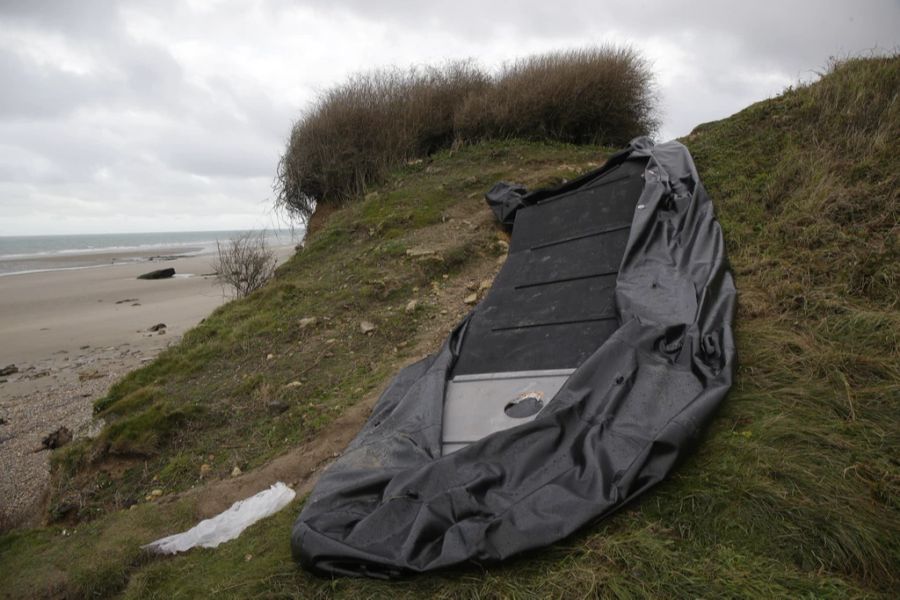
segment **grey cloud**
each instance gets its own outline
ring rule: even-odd
[[[214,134],[206,131],[186,135],[179,135],[167,140],[158,150],[160,158],[173,169],[203,176],[231,178],[264,177],[272,177],[273,167],[279,156],[272,146],[242,132],[218,132]]]
[[[94,38],[99,35],[107,36],[119,22],[119,3],[114,0],[79,0],[75,2],[61,2],[57,0],[6,0],[0,6],[0,19],[9,26],[16,27],[26,26],[63,33],[69,37]]]
[[[0,95],[0,118],[25,118],[58,117],[67,114],[96,95],[90,81],[84,77],[53,68],[38,68],[15,53],[0,50],[0,79],[3,91]]]

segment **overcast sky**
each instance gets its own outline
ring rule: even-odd
[[[420,64],[471,56],[489,68],[530,53],[609,42],[630,44],[642,51],[656,72],[662,122],[661,140],[684,135],[699,123],[726,117],[753,102],[776,94],[794,82],[814,78],[832,56],[897,50],[900,45],[900,0],[736,2],[556,1],[493,2],[489,0],[457,0],[432,7],[420,0],[213,1],[0,0],[0,235],[231,229],[273,226],[271,181],[291,125],[318,93],[357,71],[382,66]]]

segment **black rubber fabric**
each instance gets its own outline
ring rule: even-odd
[[[508,258],[485,299],[472,313],[452,375],[552,369],[575,368],[596,350],[619,326],[614,299],[616,279],[629,236],[634,210],[642,191],[646,156],[613,165],[600,176],[577,188],[518,208]]]
[[[527,193],[522,187],[499,183],[488,193],[488,203],[503,223],[515,225],[510,257],[488,297],[452,332],[440,352],[401,371],[380,399],[364,428],[320,479],[295,524],[292,537],[293,555],[303,566],[318,573],[391,577],[469,562],[492,562],[558,541],[584,525],[605,516],[662,480],[689,448],[729,390],[736,362],[731,328],[736,294],[725,256],[721,230],[687,149],[676,141],[654,146],[647,138],[638,138],[599,169],[555,189]],[[578,367],[534,421],[491,435],[452,454],[441,457],[443,398],[449,376],[462,372],[508,371],[561,366]],[[556,265],[543,271],[533,259],[517,261],[549,242],[566,248],[546,260]],[[557,324],[552,302],[570,303],[576,325]],[[544,300],[527,292],[530,282],[556,289]],[[541,330],[550,332],[545,341],[503,332]],[[632,188],[636,168],[641,175],[639,191]],[[615,242],[620,231],[627,231],[624,241]],[[601,234],[591,228],[619,229]],[[543,327],[523,327],[543,320]]]

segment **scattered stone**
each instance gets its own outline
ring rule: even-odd
[[[79,373],[78,378],[80,382],[96,379],[104,378],[106,375],[97,370],[93,370],[84,371]]]
[[[156,332],[164,329],[167,327],[165,323],[159,323],[154,325],[149,328],[148,329],[149,332]]]
[[[90,345],[83,345],[78,348],[81,350],[85,350],[90,348]]]
[[[309,327],[312,327],[316,325],[318,320],[316,317],[308,317],[300,319],[299,323],[300,329],[305,329]]]
[[[42,450],[52,450],[63,446],[72,441],[72,434],[70,430],[63,426],[42,439]]]
[[[50,511],[53,520],[60,521],[77,511],[77,505],[70,502],[63,502],[52,507]],[[66,535],[66,531],[64,528],[62,535]]]
[[[211,466],[207,463],[203,463],[200,467],[200,477],[203,478],[207,476],[211,471]]]
[[[328,345],[332,345],[336,343],[338,339],[334,338],[329,338],[325,340],[325,344]]]
[[[149,272],[141,275],[137,277],[138,279],[149,280],[153,280],[170,278],[175,275],[175,268],[166,268]]]
[[[153,489],[150,493],[150,496],[154,498],[158,498],[162,496],[164,494],[163,493],[162,489],[156,488],[157,489]]]
[[[237,466],[235,466],[231,472],[231,477],[237,477],[241,475],[242,473],[241,469]]]
[[[302,386],[302,382],[296,380],[289,383],[284,386],[285,389],[290,389]]]
[[[270,353],[266,355],[266,360],[273,360],[275,357],[276,356],[272,353]]]
[[[246,563],[252,560],[252,554],[246,554],[244,558]]]
[[[274,399],[266,402],[266,407],[269,412],[274,415],[281,414],[288,410],[289,407],[288,404],[280,400]]]
[[[407,304],[405,308],[406,313],[411,313],[415,311],[418,305],[418,301],[415,299],[411,299]]]
[[[415,258],[422,257],[434,255],[436,251],[429,249],[419,249],[411,248],[406,250],[406,255]]]
[[[140,299],[137,298],[128,298],[120,300],[119,300],[114,303],[116,304],[122,304],[136,302]]]
[[[497,240],[497,245],[502,252],[507,253],[508,253],[509,249],[509,243],[504,240]]]
[[[477,301],[478,296],[477,293],[473,293],[466,296],[464,300],[465,304],[474,305]]]
[[[363,334],[370,334],[375,331],[376,327],[373,323],[363,320],[360,324],[360,329]]]
[[[10,364],[0,370],[0,376],[6,376],[18,373],[19,369],[15,364]]]
[[[486,279],[481,281],[478,287],[478,292],[481,293],[485,292],[490,289],[492,285],[492,281],[488,279]]]

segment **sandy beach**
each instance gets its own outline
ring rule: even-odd
[[[192,248],[170,248],[162,258],[158,251],[109,253],[110,266],[26,273],[0,276],[0,369],[15,364],[15,373],[0,376],[0,532],[11,526],[36,523],[48,494],[49,452],[42,450],[42,438],[61,427],[67,427],[76,437],[93,434],[100,425],[91,420],[91,405],[120,377],[154,357],[229,298],[211,274],[211,255],[182,256]],[[177,270],[174,278],[158,280],[138,280],[137,275],[169,266]],[[293,245],[273,248],[281,262],[293,253]],[[84,258],[72,255],[72,267],[79,267]],[[150,331],[157,324],[166,324],[162,329]]]

